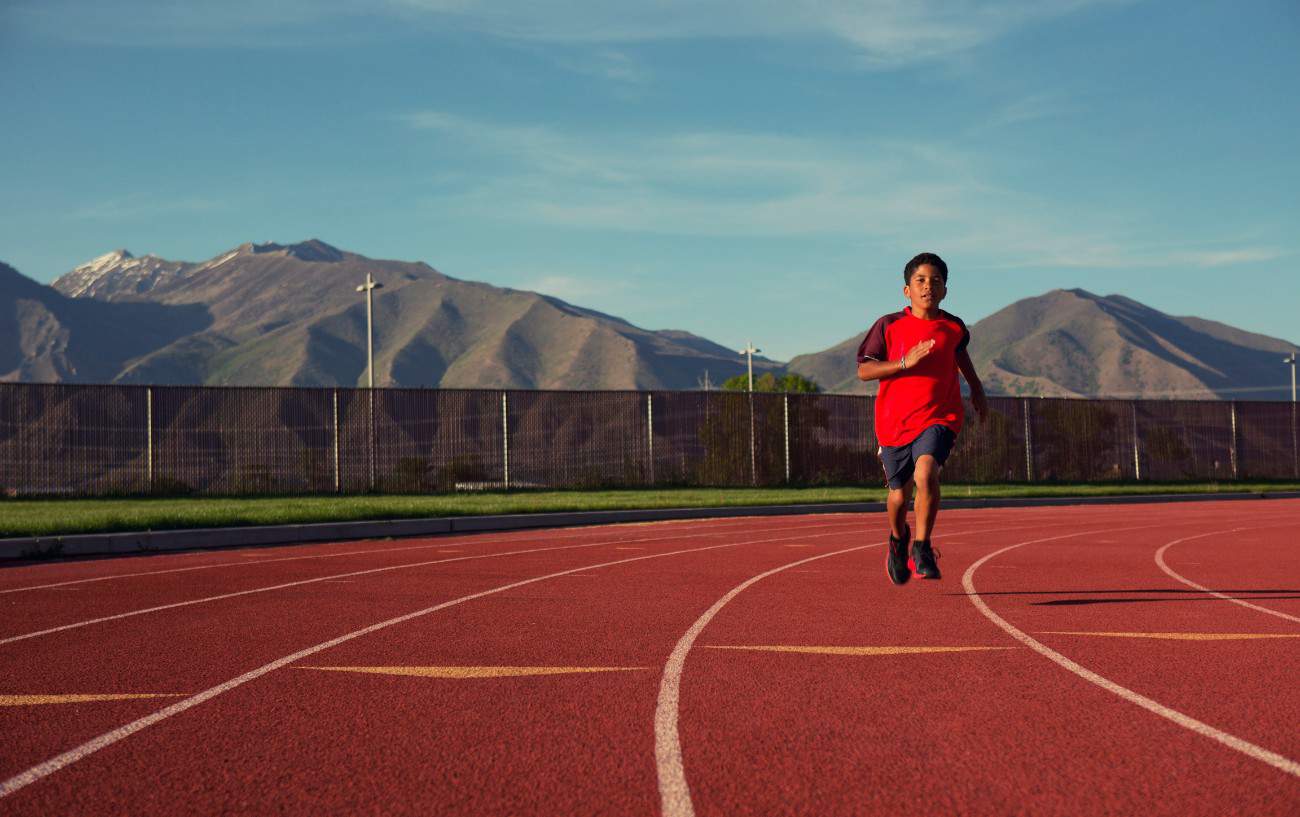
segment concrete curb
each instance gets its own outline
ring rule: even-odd
[[[466,532],[480,532],[689,519],[845,513],[875,513],[885,511],[884,502],[746,506],[571,512],[303,524],[31,537],[0,539],[0,559],[33,559],[116,554],[129,554],[196,549],[295,544],[337,540],[424,536]],[[943,507],[973,509],[1081,505],[1107,505],[1236,500],[1300,498],[1300,492],[1238,492],[1234,493],[1117,496],[980,499],[945,498]]]

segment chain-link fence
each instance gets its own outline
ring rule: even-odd
[[[592,392],[404,389],[163,387],[0,383],[0,490],[12,496],[91,496],[137,494],[267,495],[376,492],[423,493],[481,489],[882,484],[870,397],[719,392]],[[981,424],[970,418],[944,474],[947,481],[984,483],[1276,479],[1300,479],[1296,404],[1281,402],[1151,401],[991,398],[989,416]]]

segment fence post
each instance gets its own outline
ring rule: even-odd
[[[1291,404],[1292,422],[1293,452],[1293,473],[1296,478],[1300,480],[1300,427],[1297,423],[1297,403],[1294,399]]]
[[[1238,439],[1237,416],[1237,402],[1232,400],[1230,408],[1231,412],[1230,416],[1231,420],[1231,442],[1230,455],[1232,474],[1234,479],[1238,479]]]
[[[653,428],[653,393],[647,393],[647,430],[649,473],[649,482],[652,486],[655,482],[654,439]]]
[[[1140,456],[1140,446],[1137,415],[1138,407],[1138,403],[1135,399],[1132,403],[1132,423],[1133,451],[1135,474],[1135,481],[1141,481]]]
[[[785,473],[785,483],[790,483],[790,445],[789,422],[789,393],[783,395],[783,415],[784,437]]]
[[[749,394],[750,443],[751,463],[751,484],[757,486],[756,461],[755,434],[754,400],[752,390]]]
[[[368,399],[368,451],[369,473],[369,491],[374,492],[377,484],[376,471],[376,440],[374,390],[372,386],[367,389]]]
[[[341,493],[340,457],[339,444],[339,416],[338,389],[334,388],[332,392],[333,414],[333,454],[334,488],[335,493]]]
[[[509,471],[509,445],[508,422],[508,399],[507,394],[504,390],[502,393],[502,418],[503,440],[503,480],[504,488],[508,491],[510,482]]]
[[[1024,431],[1026,458],[1025,460],[1026,470],[1026,482],[1032,482],[1034,478],[1033,449],[1033,441],[1030,414],[1030,401],[1026,398],[1022,398],[1022,412],[1024,420]]]
[[[147,399],[146,404],[147,438],[146,450],[148,489],[151,494],[154,489],[154,473],[153,428],[153,393],[151,387],[147,387],[146,392]]]

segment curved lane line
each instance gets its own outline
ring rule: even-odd
[[[1164,559],[1165,552],[1174,545],[1193,540],[1221,534],[1217,533],[1206,533],[1187,537],[1170,542],[1156,551],[1154,559],[1157,565],[1170,577],[1188,586],[1206,593],[1253,610],[1294,622],[1300,623],[1300,617],[1295,616],[1248,602],[1211,589],[1190,580],[1170,568]],[[1227,532],[1233,533],[1245,530],[1261,529],[1267,527],[1280,527],[1278,526],[1252,526],[1248,528],[1237,528]]]
[[[453,545],[506,543],[517,540],[526,540],[528,535],[522,533],[494,538],[477,539],[471,536],[445,540],[423,545],[383,548],[371,548],[365,550],[283,557],[263,560],[258,564],[268,564],[280,562],[334,558],[338,557],[442,548]],[[247,562],[237,561],[122,574],[116,574],[5,589],[0,589],[0,595],[81,584],[128,578],[223,568],[248,566]],[[609,527],[614,525],[600,525],[587,528],[560,528],[560,532],[571,533]],[[723,533],[743,525],[717,525]],[[652,541],[676,537],[660,536],[629,541]],[[198,555],[200,551],[176,554],[177,558]],[[562,534],[557,536],[548,538],[563,539]],[[326,542],[313,544],[334,544]],[[603,531],[595,531],[598,536]],[[834,517],[840,514],[827,514]]]
[[[299,586],[391,571],[464,561],[565,550],[599,547],[614,544],[617,540],[561,546],[537,548],[441,559],[375,568],[296,581],[167,604],[91,619],[10,637],[0,638],[0,646],[24,640],[105,622],[119,620],[144,614]],[[837,523],[829,523],[825,525],[804,525],[785,528],[774,528],[773,532],[824,528],[833,526]],[[719,534],[702,533],[660,537],[675,540],[702,537]],[[855,526],[859,523],[843,522],[838,524]]]
[[[885,544],[875,543],[819,555],[787,564],[753,577],[734,588],[720,599],[702,615],[679,640],[664,667],[655,719],[655,753],[661,801],[661,814],[665,817],[693,817],[694,811],[689,788],[684,771],[678,725],[680,697],[680,684],[686,658],[698,636],[719,611],[744,590],[761,580],[777,573],[821,559]],[[964,535],[1007,530],[1006,526],[991,529],[959,531],[957,535]],[[1053,538],[1081,535],[1076,532]]]
[[[661,813],[666,817],[693,817],[694,811],[689,788],[684,772],[678,723],[681,677],[687,655],[702,630],[722,608],[740,593],[758,581],[785,570],[824,558],[884,545],[879,542],[815,556],[788,564],[755,576],[734,588],[720,599],[701,616],[696,621],[679,640],[664,667],[655,717],[655,753],[661,802]]]
[[[962,577],[963,586],[972,602],[981,613],[1016,640],[1078,676],[1124,699],[1189,730],[1296,777],[1300,777],[1300,763],[1211,726],[1120,685],[1082,666],[1031,637],[993,612],[978,594],[973,582],[973,577],[978,568],[999,555],[1035,542],[1027,542],[1006,547],[987,555],[970,566]],[[1230,531],[1219,531],[1208,535],[1221,535]]]
[[[628,558],[583,566],[507,584],[447,601],[375,624],[285,656],[99,736],[0,783],[0,798],[7,796],[137,732],[301,659],[362,636],[462,603],[577,572],[690,553],[783,541],[798,537],[749,540]],[[845,530],[811,535],[806,538],[819,538],[844,535]]]

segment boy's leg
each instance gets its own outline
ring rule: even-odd
[[[902,488],[889,490],[887,497],[887,508],[891,533],[895,538],[903,539],[905,532],[907,509],[912,496],[914,482],[908,481]]]
[[[940,503],[939,466],[934,456],[926,454],[918,458],[915,468],[914,481],[916,488],[916,523],[915,539],[928,541],[931,537],[935,524]]]
[[[912,559],[916,574],[927,579],[940,579],[941,575],[930,540],[933,532],[940,504],[940,492],[939,471],[951,451],[956,438],[952,431],[945,427],[936,425],[927,429],[913,444],[916,461],[913,477],[916,485],[916,508],[917,530],[912,545]]]
[[[907,507],[913,491],[911,450],[906,446],[894,447],[882,447],[879,451],[889,490],[887,497],[887,510],[891,533],[889,545],[886,552],[886,571],[891,581],[896,585],[905,584],[911,576],[907,555],[909,542],[911,538],[906,521]]]
[[[908,549],[911,537],[906,521],[908,505],[913,491],[913,481],[909,479],[897,489],[891,486],[887,498],[887,510],[890,524],[891,534],[886,553],[886,571],[892,583],[896,585],[905,584],[911,577],[911,569],[908,558]],[[896,479],[893,484],[899,484]]]

